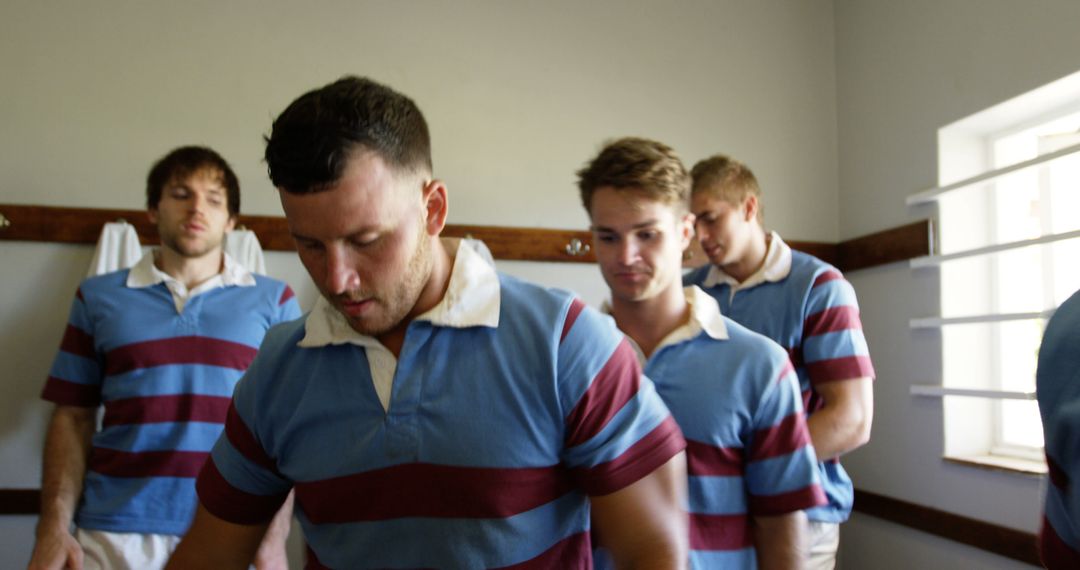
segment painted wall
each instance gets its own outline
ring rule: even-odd
[[[349,73],[370,75],[411,95],[426,113],[432,130],[436,173],[450,184],[450,223],[583,228],[587,221],[577,201],[573,173],[607,137],[645,135],[671,143],[689,163],[720,150],[742,158],[756,169],[769,192],[765,202],[772,226],[795,239],[833,241],[838,234],[835,48],[831,0],[742,2],[737,0],[660,3],[643,0],[587,2],[418,1],[232,2],[36,2],[12,0],[0,4],[0,109],[0,203],[141,209],[145,173],[152,161],[179,144],[206,143],[229,157],[241,180],[245,214],[282,214],[261,162],[262,142],[273,116],[300,93]],[[72,294],[91,257],[90,247],[4,242],[0,249],[0,406],[0,489],[38,486],[41,439],[48,407],[36,399],[62,332]],[[592,305],[602,300],[604,288],[594,267],[566,264],[499,263],[508,271],[578,291]],[[30,554],[33,517],[7,517],[0,520],[0,567],[20,567]],[[291,283],[307,307],[315,293],[291,253],[269,254],[270,273]]]
[[[1049,0],[1033,3],[1004,0],[835,0],[840,236],[848,238],[932,215],[932,211],[906,208],[906,195],[937,185],[937,128],[1076,71],[1079,67],[1080,37],[1073,31],[1080,18],[1080,4],[1066,0]],[[939,314],[938,276],[932,271],[912,271],[905,263],[849,274],[859,294],[863,320],[878,374],[875,423],[871,444],[844,459],[858,488],[1034,533],[1040,513],[1041,479],[945,464],[942,460],[942,401],[911,397],[909,385],[939,382],[941,366],[940,334],[908,329],[908,319]],[[1014,567],[1007,561],[990,562],[980,553],[866,517],[856,517],[843,530],[843,559],[845,568]]]

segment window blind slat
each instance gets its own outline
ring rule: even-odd
[[[981,389],[953,388],[936,385],[911,385],[910,394],[916,396],[942,397],[947,396],[957,396],[1004,400],[1036,400],[1036,392]]]
[[[1080,229],[1068,232],[1051,234],[1031,239],[992,245],[948,254],[918,257],[910,260],[910,267],[915,268],[933,267],[949,261],[997,253],[1010,250],[1072,239],[1080,238]]]
[[[980,183],[985,182],[1016,172],[1043,164],[1054,160],[1080,152],[1080,143],[1056,151],[1044,154],[1029,160],[998,169],[989,171],[948,185],[924,190],[908,196],[906,200],[907,205],[915,205],[934,201],[941,195]]]
[[[1054,310],[1046,310],[1040,312],[1008,313],[954,317],[938,317],[916,318],[909,321],[910,328],[939,328],[943,326],[965,324],[993,323],[1010,321],[1048,319],[1053,315]]]

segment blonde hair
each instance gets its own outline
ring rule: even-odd
[[[725,155],[718,154],[702,160],[695,164],[691,172],[692,180],[691,196],[704,193],[735,205],[740,205],[751,195],[757,199],[757,219],[759,224],[763,223],[763,210],[760,187],[754,174],[746,165]]]

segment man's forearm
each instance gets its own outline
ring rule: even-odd
[[[95,427],[97,409],[66,406],[57,406],[50,420],[43,453],[41,512],[38,533],[61,528],[67,531],[73,518],[75,508],[82,490],[90,447],[90,443]]]
[[[812,413],[807,419],[807,425],[818,459],[824,460],[840,456],[866,444],[869,439],[873,413],[872,390],[872,382],[868,377],[830,382],[816,387],[824,402],[824,407]]]
[[[290,531],[294,500],[294,493],[291,492],[275,516],[260,544],[255,559],[255,570],[274,570],[287,568],[286,540]]]
[[[784,570],[801,569],[805,567],[807,555],[806,515],[802,510],[783,515],[766,517],[758,516],[752,518],[753,537],[757,558],[758,568],[762,570]]]

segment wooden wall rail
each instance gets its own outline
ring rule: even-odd
[[[0,240],[95,244],[104,223],[123,219],[133,225],[144,244],[158,243],[157,231],[143,210],[101,209],[0,204],[0,214],[8,223],[0,226]],[[908,259],[932,253],[932,225],[928,219],[911,224],[836,244],[818,242],[788,241],[793,248],[812,254],[835,265],[844,272]],[[485,242],[496,259],[538,261],[595,262],[595,257],[591,251],[575,255],[566,251],[573,239],[587,245],[592,241],[589,231],[468,225],[447,225],[442,235],[453,237],[472,236]],[[239,224],[255,232],[265,251],[289,251],[295,248],[283,217],[261,216],[240,216]],[[692,267],[704,264],[708,260],[695,242],[686,265]]]
[[[1035,535],[943,511],[856,489],[854,501],[854,511],[878,518],[923,532],[1037,566],[1041,566],[1038,556]]]
[[[857,512],[1020,561],[1039,566],[1035,536],[1031,534],[872,493],[855,490],[854,510]],[[38,515],[40,492],[36,489],[0,489],[0,515]]]

